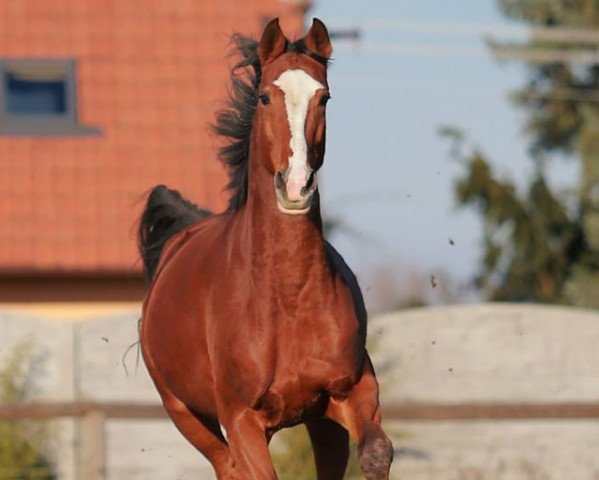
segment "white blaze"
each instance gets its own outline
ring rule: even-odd
[[[301,199],[301,189],[305,186],[310,174],[310,169],[307,163],[307,144],[305,136],[305,127],[309,102],[317,90],[326,87],[302,70],[297,69],[284,71],[273,83],[283,91],[291,135],[290,144],[292,154],[289,160],[289,175],[287,179],[287,197],[292,201]]]

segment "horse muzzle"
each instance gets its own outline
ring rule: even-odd
[[[316,173],[313,169],[309,174],[307,179],[299,179],[293,178],[287,173],[277,172],[274,177],[275,191],[278,209],[283,213],[294,215],[305,214],[310,210],[314,194],[317,189],[317,180]]]

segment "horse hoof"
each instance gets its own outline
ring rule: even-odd
[[[366,480],[387,480],[389,477],[389,471],[393,456],[393,447],[389,439],[384,436],[381,436],[365,443],[360,454],[359,461],[360,467]]]

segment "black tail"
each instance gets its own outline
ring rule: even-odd
[[[150,192],[145,208],[141,217],[138,233],[138,247],[143,260],[146,282],[151,283],[157,267],[162,250],[167,240],[180,231],[199,220],[211,216],[212,212],[200,208],[182,197],[179,192],[168,188],[163,185],[158,185]]]

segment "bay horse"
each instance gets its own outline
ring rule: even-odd
[[[378,385],[366,347],[366,312],[357,280],[338,252],[323,237],[316,173],[322,164],[325,150],[325,108],[330,96],[327,81],[327,64],[333,50],[325,25],[316,18],[304,39],[292,42],[286,39],[276,18],[267,25],[259,42],[238,35],[233,37],[242,58],[232,71],[233,87],[229,106],[217,114],[215,131],[229,139],[219,156],[229,168],[231,197],[227,211],[217,215],[196,206],[165,186],[156,186],[150,193],[139,226],[139,245],[150,287],[144,302],[140,331],[141,353],[169,416],[183,435],[210,461],[219,480],[272,480],[277,478],[268,450],[268,442],[278,429],[305,423],[312,443],[319,480],[342,480],[348,460],[348,435],[357,441],[360,467],[367,480],[387,480],[394,448],[381,427]]]

